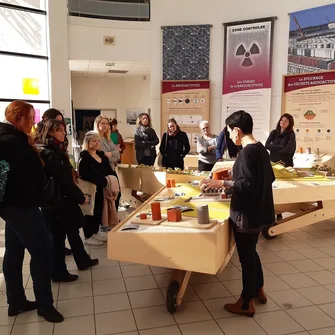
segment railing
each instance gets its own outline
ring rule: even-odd
[[[75,16],[86,17],[101,19],[121,20],[128,21],[150,21],[150,0],[120,0],[116,1],[110,0],[68,0],[68,7],[69,15]]]

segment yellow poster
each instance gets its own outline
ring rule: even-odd
[[[319,72],[284,76],[283,81],[283,90],[282,113],[288,113],[293,116],[295,124],[294,128],[296,136],[297,148],[302,147],[304,152],[306,148],[311,148],[313,153],[318,151],[326,153],[333,153],[335,148],[335,112],[334,108],[335,104],[335,71],[328,71],[326,72]]]
[[[23,78],[23,93],[29,95],[39,95],[39,80],[35,78]]]

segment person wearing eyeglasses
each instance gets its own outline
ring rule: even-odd
[[[214,166],[216,162],[216,155],[217,141],[218,137],[211,132],[211,128],[208,121],[204,120],[199,125],[202,135],[198,137],[197,146],[197,151],[199,155],[198,162],[198,170],[202,172],[203,171],[211,171]]]

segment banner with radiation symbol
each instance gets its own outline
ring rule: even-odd
[[[222,122],[224,126],[226,117],[238,110],[244,110],[252,115],[254,123],[254,134],[257,139],[261,141],[265,141],[268,134],[270,122],[271,94],[272,52],[273,28],[275,17],[261,19],[227,23],[224,24],[225,35],[224,46],[224,64],[223,79],[222,102]]]

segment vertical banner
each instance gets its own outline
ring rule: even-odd
[[[166,26],[162,27],[163,31],[163,80],[209,80],[209,64],[210,42],[210,31],[211,25],[186,25],[184,26]]]
[[[273,28],[275,17],[229,23],[224,24],[225,37],[224,44],[224,65],[223,80],[222,103],[222,119],[224,125],[225,119],[234,112],[241,109],[251,114],[254,122],[254,134],[257,139],[261,141],[265,141],[269,130],[271,101],[271,85]]]
[[[331,70],[335,69],[335,49],[334,45],[335,29],[335,4],[331,4],[325,6],[317,7],[296,12],[290,13],[290,27],[289,36],[288,59],[288,74],[315,72],[325,70]]]
[[[305,151],[310,147],[312,152],[333,153],[335,145],[335,125],[334,109],[335,103],[335,71],[326,71],[322,72],[291,75],[283,76],[282,113],[289,113],[294,117],[297,148],[301,147]]]
[[[175,118],[180,127],[187,133],[190,143],[192,151],[196,150],[198,134],[200,133],[199,125],[202,120],[209,120],[210,92],[210,80],[205,80],[203,81],[162,81],[161,108],[161,125],[162,133],[166,131],[167,127],[167,122],[169,118]]]

